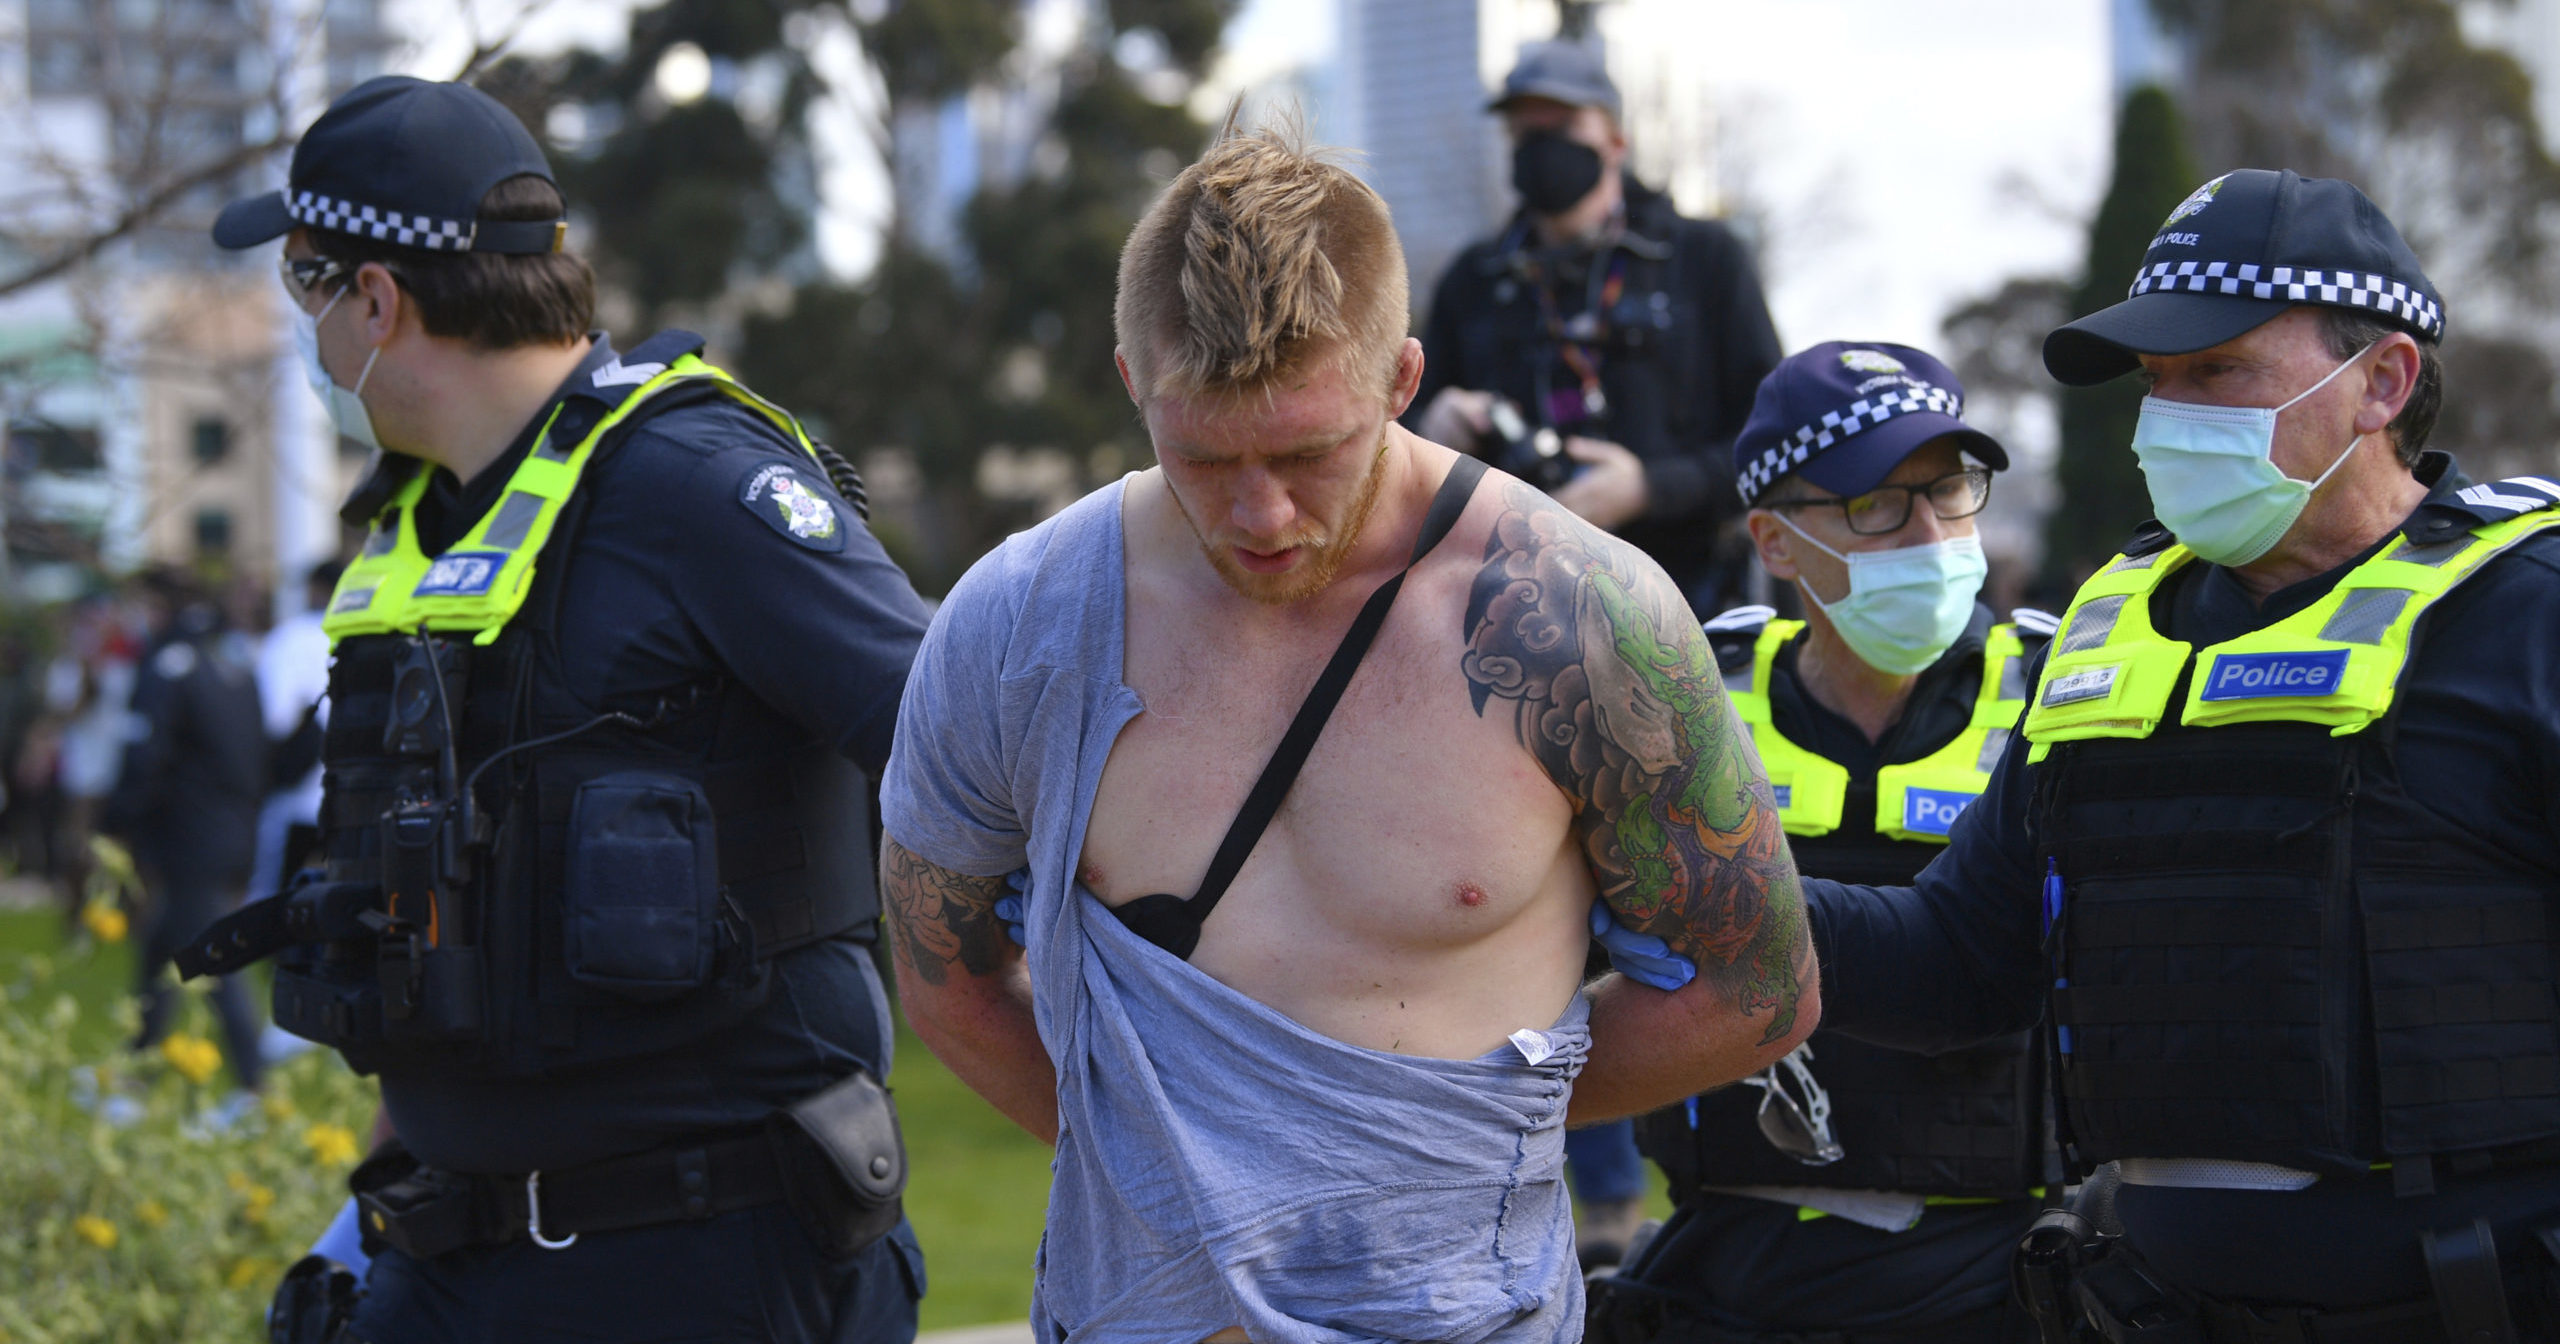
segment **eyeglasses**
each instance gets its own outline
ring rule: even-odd
[[[339,260],[322,257],[287,257],[279,257],[279,274],[289,292],[299,299],[307,297],[316,287],[348,274],[348,267]]]
[[[1830,1104],[1827,1092],[1816,1082],[1808,1065],[1812,1057],[1809,1045],[1800,1045],[1763,1073],[1746,1077],[1740,1081],[1763,1092],[1756,1123],[1766,1139],[1781,1152],[1808,1166],[1825,1166],[1839,1161],[1845,1154],[1829,1128]],[[1785,1081],[1791,1077],[1802,1100],[1789,1091]]]
[[[1978,466],[1965,468],[1930,481],[1911,485],[1884,485],[1857,496],[1844,498],[1780,500],[1764,506],[1775,509],[1814,507],[1839,508],[1851,532],[1861,535],[1884,535],[1898,531],[1908,523],[1915,498],[1926,496],[1937,519],[1950,521],[1978,514],[1987,504],[1991,477],[1990,469]]]

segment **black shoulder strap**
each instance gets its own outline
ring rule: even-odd
[[[1368,599],[1307,696],[1217,850],[1197,894],[1187,899],[1163,893],[1144,896],[1112,910],[1134,932],[1186,961],[1195,947],[1203,924],[1246,861],[1288,794],[1321,732],[1384,621],[1408,572],[1446,537],[1465,510],[1486,469],[1482,460],[1461,456],[1432,500],[1408,565],[1384,583]]]

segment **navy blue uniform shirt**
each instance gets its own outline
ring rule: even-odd
[[[885,766],[901,693],[928,617],[921,599],[850,508],[835,500],[840,548],[811,545],[742,500],[743,485],[760,470],[785,462],[810,486],[827,491],[822,472],[792,441],[759,415],[722,396],[653,413],[591,464],[577,489],[588,510],[570,542],[556,639],[569,683],[590,704],[640,710],[715,673],[729,677],[806,735],[832,743],[876,779]],[[840,937],[778,958],[771,997],[741,1026],[667,1053],[527,1079],[384,1074],[383,1099],[404,1142],[428,1164],[457,1170],[511,1172],[564,1166],[658,1146],[692,1133],[758,1122],[773,1109],[864,1067],[886,1076],[891,1032],[884,995],[864,942]],[[418,508],[421,542],[432,553],[453,544],[497,499],[552,408],[546,404],[507,453],[466,485],[439,468]],[[617,356],[602,337],[560,394],[592,396],[592,374]]]
[[[2034,1025],[2046,1007],[2047,962],[2040,941],[2041,866],[2029,816],[2033,772],[2024,738],[2014,736],[1985,793],[1956,820],[1947,851],[1906,888],[1854,887],[1810,878],[1804,883],[1824,988],[1823,1026],[1885,1045],[1936,1053]],[[2505,851],[2541,872],[2560,893],[2560,533],[2542,532],[2491,561],[2437,603],[2423,620],[2396,702],[2398,768],[2407,793],[2429,805],[2443,835]],[[2560,1210],[2560,1179],[2505,1172],[2471,1181],[2446,1180],[2437,1199],[2392,1202],[2387,1174],[2368,1184],[2329,1176],[2309,1191],[2287,1194],[2128,1188],[2119,1210],[2137,1247],[2188,1288],[2337,1305],[2406,1299],[2426,1290],[2411,1217],[2434,1227],[2537,1210]],[[2203,646],[2271,625],[2308,607],[2390,539],[2363,555],[2254,604],[2227,569],[2195,562],[2173,580],[2152,611],[2166,636]],[[2417,472],[2432,490],[2403,528],[2483,521],[2454,495],[2466,481],[2444,453],[2427,453]]]

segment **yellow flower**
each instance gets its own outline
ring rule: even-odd
[[[226,1186],[234,1192],[244,1193],[252,1186],[249,1179],[241,1170],[233,1169],[226,1172],[224,1178]]]
[[[220,1049],[207,1039],[182,1033],[173,1033],[161,1043],[161,1052],[166,1060],[191,1082],[200,1085],[208,1081],[220,1068],[222,1061]]]
[[[98,1216],[85,1214],[74,1219],[73,1230],[82,1238],[101,1250],[112,1249],[118,1242],[118,1230],[114,1224]]]
[[[122,943],[128,935],[129,927],[128,918],[124,912],[105,902],[94,902],[85,906],[81,914],[81,921],[88,931],[102,943]]]
[[[308,1127],[303,1136],[303,1141],[312,1151],[317,1161],[325,1165],[345,1165],[353,1163],[359,1155],[357,1141],[351,1130],[344,1126],[327,1123],[319,1123]]]
[[[279,1092],[271,1092],[264,1096],[261,1103],[261,1108],[270,1119],[280,1121],[293,1118],[298,1112],[291,1098]]]
[[[235,1290],[250,1287],[273,1273],[273,1265],[263,1257],[249,1256],[234,1262],[225,1276],[227,1286]]]
[[[263,1226],[276,1199],[275,1193],[268,1187],[262,1184],[251,1184],[245,1192],[244,1218],[251,1224]]]
[[[136,1209],[136,1218],[145,1225],[155,1229],[165,1225],[169,1216],[167,1208],[155,1199],[145,1199]]]

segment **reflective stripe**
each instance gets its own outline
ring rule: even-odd
[[[2056,647],[2024,721],[2033,760],[2042,760],[2053,742],[2105,737],[2146,737],[2167,714],[2169,696],[2192,653],[2195,666],[2180,718],[2188,726],[2283,721],[2318,723],[2341,735],[2358,732],[2388,712],[2407,660],[2411,633],[2428,607],[2498,554],[2538,532],[2560,527],[2560,512],[2538,497],[2525,501],[2535,511],[2478,527],[2458,542],[2418,547],[2398,543],[2349,572],[2323,597],[2287,619],[2201,651],[2158,634],[2147,617],[2153,593],[2193,556],[2182,546],[2172,546],[2142,569],[2112,564],[2085,585],[2065,616],[2066,636]]]
[[[431,471],[416,471],[375,518],[359,557],[344,571],[322,626],[333,644],[348,637],[420,629],[470,633],[479,644],[489,644],[517,612],[531,588],[532,570],[599,443],[660,393],[680,383],[703,380],[770,421],[815,461],[815,449],[792,417],[694,355],[684,355],[633,389],[575,444],[563,450],[551,437],[563,407],[552,407],[531,450],[509,478],[500,501],[438,559],[427,558],[417,538],[414,509],[428,487]]]
[[[1986,637],[1982,679],[1971,719],[1955,737],[1923,760],[1885,766],[1878,772],[1874,828],[1879,835],[1896,840],[1944,844],[1954,817],[1987,787],[1989,774],[2019,713],[2018,695],[2005,693],[2025,655],[2015,625],[1994,625]],[[1760,630],[1748,672],[1726,674],[1727,697],[1749,732],[1776,794],[1783,830],[1808,838],[1830,834],[1841,826],[1850,778],[1847,769],[1789,740],[1774,727],[1766,689],[1776,654],[1805,627],[1803,622],[1772,620]]]

